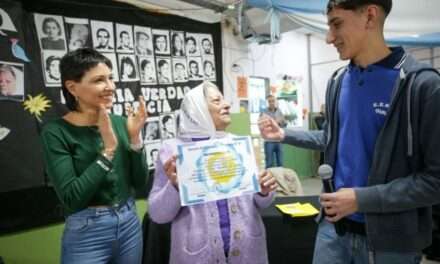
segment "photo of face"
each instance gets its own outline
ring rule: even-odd
[[[16,76],[12,66],[3,64],[1,64],[0,67],[0,95],[3,96],[11,96],[16,94]]]
[[[211,55],[213,54],[212,47],[212,43],[210,39],[208,38],[203,38],[201,42],[202,46],[202,50],[203,54],[207,55]]]
[[[94,48],[101,52],[114,52],[115,45],[114,36],[114,27],[112,22],[103,21],[95,20],[90,20],[91,34]]]
[[[145,154],[147,161],[148,167],[149,169],[153,169],[155,168],[155,164],[157,160],[159,157],[159,150],[161,145],[160,141],[159,143],[150,143],[145,145]]]
[[[119,53],[133,53],[134,51],[133,38],[133,30],[131,25],[121,24],[116,24],[116,28],[117,46],[116,51]]]
[[[201,74],[200,73],[200,58],[190,60],[188,63],[189,72],[188,76],[190,80],[199,80],[203,79],[203,75]]]
[[[156,53],[166,53],[167,51],[167,39],[165,35],[155,35],[155,41],[154,39],[155,49]]]
[[[177,82],[184,82],[188,80],[186,73],[186,71],[185,64],[182,62],[178,62],[174,64],[174,81]]]
[[[23,66],[20,64],[11,63],[7,62],[0,62],[0,100],[23,100],[24,96],[24,83]]]
[[[183,36],[183,32],[174,32],[172,36],[172,53],[171,51],[172,56],[184,56],[185,54],[184,43]]]
[[[141,59],[140,62],[140,69],[142,77],[141,80],[142,81],[147,84],[152,84],[156,83],[156,73],[154,63],[154,59],[152,58],[148,58],[144,59]]]
[[[174,138],[175,136],[175,121],[173,115],[165,115],[161,117],[161,127],[162,125],[161,138],[163,139],[167,139]]]
[[[144,130],[145,132],[144,142],[148,142],[158,140],[160,140],[160,133],[159,124],[159,120],[156,120],[152,121],[148,121],[146,122]]]
[[[160,58],[157,61],[157,68],[158,82],[161,84],[167,84],[171,83],[171,78],[170,59]]]
[[[123,81],[134,81],[138,80],[138,77],[134,61],[134,55],[121,55],[119,56],[120,64],[120,80]]]
[[[142,31],[139,31],[135,33],[136,37],[136,48],[135,48],[137,56],[138,55],[152,55],[152,51],[150,48],[150,36],[146,33]]]
[[[60,77],[60,73],[59,66],[61,58],[53,55],[51,56],[49,56],[46,60],[46,70],[47,82],[60,83],[61,78]]]
[[[104,28],[99,28],[96,32],[96,38],[98,43],[96,44],[99,44],[94,47],[97,49],[105,49],[103,50],[113,49],[112,45],[110,45],[110,34],[108,30]]]
[[[41,48],[45,50],[66,50],[66,46],[64,33],[64,29],[63,18],[60,16],[51,16],[40,14],[34,14],[35,25],[37,26],[37,33],[39,37],[40,41]]]
[[[205,60],[203,63],[204,75],[205,79],[206,79],[210,80],[215,79],[215,71],[214,64],[213,62],[209,60]]]
[[[195,56],[199,55],[199,50],[198,52],[196,38],[194,36],[190,36],[186,38],[186,47],[187,55],[190,56]]]
[[[68,45],[69,51],[73,51],[80,48],[89,47],[90,45],[89,34],[90,32],[87,24],[67,24],[67,27],[70,28],[70,32],[68,35]]]

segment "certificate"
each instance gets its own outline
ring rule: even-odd
[[[189,143],[183,143],[177,146],[177,152],[178,154],[176,168],[178,177],[179,191],[182,206],[198,204],[258,192],[260,191],[260,187],[255,157],[250,137],[229,137],[227,138],[193,142]]]

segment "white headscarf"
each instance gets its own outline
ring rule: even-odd
[[[201,138],[205,137],[214,138],[222,137],[227,134],[222,131],[216,131],[214,123],[208,109],[207,100],[205,95],[209,86],[218,89],[216,85],[211,82],[205,81],[204,82],[186,93],[181,105],[179,115],[179,122],[177,132],[177,136],[184,139]]]

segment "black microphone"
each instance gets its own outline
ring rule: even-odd
[[[333,180],[333,170],[331,166],[327,164],[322,164],[318,169],[318,175],[322,178],[323,188],[325,193],[331,193],[335,192],[335,188]],[[345,229],[343,225],[343,223],[337,221],[334,224],[336,232],[339,236],[343,236],[345,233]]]

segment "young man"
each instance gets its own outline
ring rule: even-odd
[[[386,46],[383,33],[384,22],[392,6],[391,0],[329,0],[327,8],[329,30],[326,41],[335,46],[342,60],[350,59],[349,66],[336,72],[329,81],[326,98],[326,117],[328,125],[321,132],[282,130],[272,119],[262,118],[259,123],[263,137],[281,140],[286,143],[304,147],[325,150],[325,163],[333,167],[336,192],[321,195],[320,200],[326,215],[325,219],[321,218],[315,246],[314,264],[350,263],[401,264],[420,263],[421,250],[430,244],[432,227],[431,214],[431,205],[440,203],[440,141],[437,137],[440,133],[440,79],[438,73],[417,62],[401,48],[390,48]],[[334,222],[340,222],[346,234],[335,234]]]
[[[264,141],[264,146],[265,158],[266,168],[275,167],[283,167],[283,156],[282,145],[279,140],[274,140],[268,139]],[[270,117],[276,121],[279,127],[285,127],[285,120],[283,115],[277,106],[277,101],[274,95],[268,95],[267,98],[268,105],[267,109],[262,113]],[[275,160],[274,158],[275,155]]]

